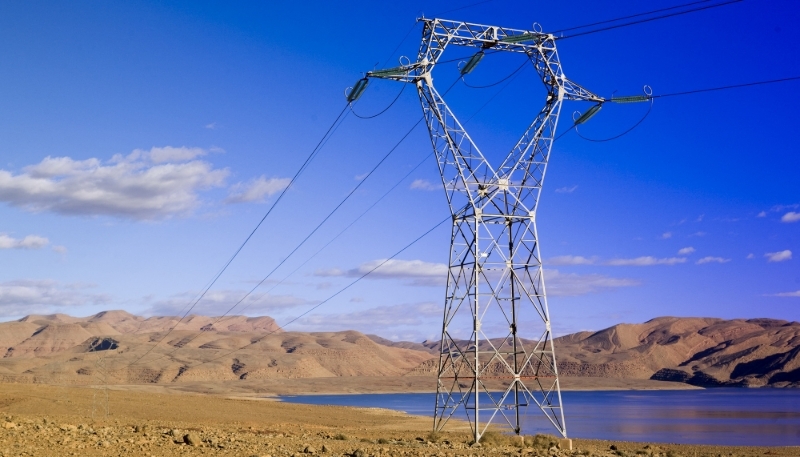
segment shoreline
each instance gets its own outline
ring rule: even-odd
[[[360,449],[364,456],[404,456],[436,455],[450,457],[464,457],[480,455],[535,455],[543,451],[547,456],[569,457],[583,455],[615,457],[622,451],[628,455],[669,456],[718,455],[752,457],[768,454],[785,457],[800,455],[800,446],[726,446],[675,444],[639,441],[573,439],[574,451],[549,446],[541,447],[534,443],[496,434],[480,447],[471,446],[467,425],[457,420],[450,421],[442,433],[432,436],[430,417],[407,414],[392,409],[309,405],[243,397],[234,398],[185,392],[147,389],[109,389],[109,395],[95,395],[99,390],[95,388],[22,384],[0,384],[0,454],[5,455],[41,455],[132,456],[147,455],[159,457],[206,456],[211,449],[214,455],[291,457],[296,454],[306,455],[305,449],[312,448],[318,452],[325,446],[327,456],[354,455]]]

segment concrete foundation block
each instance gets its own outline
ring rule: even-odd
[[[559,439],[558,445],[560,449],[571,450],[569,451],[573,450],[573,444],[571,439],[567,438],[563,438]]]

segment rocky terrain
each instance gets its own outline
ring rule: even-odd
[[[0,384],[0,456],[210,456],[274,457],[347,456],[355,457],[402,456],[406,457],[427,456],[560,457],[583,456],[609,457],[760,456],[796,456],[800,450],[796,447],[754,447],[708,446],[622,442],[574,439],[571,451],[566,444],[548,435],[526,436],[523,440],[496,432],[486,433],[480,443],[472,443],[463,423],[451,421],[442,433],[430,434],[430,419],[376,408],[367,409],[291,404],[259,399],[228,398],[214,395],[164,394],[139,391],[36,385]]]
[[[353,331],[310,333],[284,331],[269,317],[230,316],[223,319],[192,315],[179,322],[177,317],[144,318],[121,311],[107,311],[83,319],[64,315],[28,316],[18,321],[0,323],[0,382],[39,383],[66,385],[167,385],[197,392],[239,391],[281,393],[330,392],[425,391],[433,390],[438,350],[437,342],[397,342]],[[561,382],[565,388],[672,388],[679,386],[743,386],[800,387],[800,323],[766,319],[736,320],[660,317],[641,324],[621,324],[596,332],[580,332],[555,339]]]
[[[660,317],[641,324],[621,324],[596,332],[581,332],[559,338],[555,341],[559,362],[560,373],[567,376],[601,376],[683,382],[703,387],[730,386],[761,387],[800,387],[800,323],[772,319],[726,320],[711,318],[688,318]]]

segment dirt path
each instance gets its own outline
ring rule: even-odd
[[[23,384],[0,384],[0,456],[269,456],[275,457],[314,454],[324,456],[478,456],[559,456],[582,455],[611,456],[749,456],[764,455],[799,456],[800,448],[762,448],[668,445],[575,440],[575,450],[558,449],[547,437],[534,442],[529,438],[523,443],[500,434],[490,434],[480,446],[471,446],[463,424],[454,423],[450,430],[438,435],[430,435],[431,420],[388,410],[287,404],[266,399],[231,398],[220,395],[204,395],[149,389],[110,390]]]

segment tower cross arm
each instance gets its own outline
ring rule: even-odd
[[[606,100],[602,97],[595,94],[587,89],[576,83],[564,78],[562,85],[564,93],[564,98],[568,100],[579,101],[590,101],[598,103],[602,103]]]
[[[396,81],[412,83],[417,81],[424,75],[425,71],[424,71],[428,64],[425,60],[422,61],[386,69],[374,70],[367,72],[365,76],[369,78],[387,79]]]

